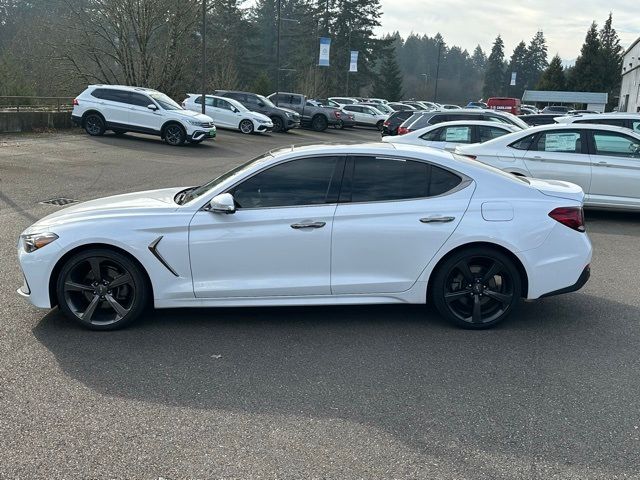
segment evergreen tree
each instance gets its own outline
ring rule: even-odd
[[[383,98],[392,101],[398,101],[402,99],[403,95],[403,86],[402,88],[403,77],[395,57],[395,51],[389,51],[384,57],[380,70],[374,80],[371,96],[378,98]]]
[[[492,50],[488,58],[483,90],[483,94],[484,98],[502,95],[505,89],[504,84],[505,67],[504,64],[504,42],[499,34],[493,45]]]
[[[479,72],[483,73],[486,66],[487,60],[487,56],[479,45],[477,45],[472,55],[471,60],[473,67]]]
[[[561,58],[556,53],[549,65],[542,75],[536,87],[537,90],[554,91],[562,91],[566,90],[566,80]]]
[[[600,92],[604,90],[604,86],[602,80],[602,64],[601,60],[602,52],[602,45],[599,36],[596,22],[593,22],[588,30],[580,55],[577,59],[570,78],[570,86],[573,90],[582,91]]]
[[[526,81],[525,77],[527,72],[528,50],[524,41],[521,41],[514,50],[509,63],[509,67],[506,73],[506,84],[508,87],[509,96],[519,98],[521,98],[524,90],[524,85]],[[510,85],[512,72],[516,72],[516,85],[514,86]]]
[[[549,65],[547,60],[548,54],[546,40],[542,31],[538,31],[531,40],[528,47],[524,65],[525,69],[523,73],[523,85],[524,89],[532,89],[538,82],[543,72]]]
[[[270,77],[266,71],[262,71],[255,79],[250,88],[252,92],[265,96],[270,94],[274,92],[274,88],[271,81]]]
[[[621,74],[623,59],[623,50],[620,44],[620,40],[615,29],[612,27],[612,14],[610,13],[602,29],[600,30],[599,35],[601,46],[601,56],[602,82],[604,89],[609,95],[609,105],[611,109],[615,105],[615,97],[619,95],[621,80]]]

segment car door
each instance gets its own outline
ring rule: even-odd
[[[160,132],[164,117],[163,112],[151,98],[141,93],[131,92],[129,99],[129,123],[139,131],[146,131],[155,133]],[[148,108],[150,105],[156,105],[156,110]]]
[[[453,232],[466,211],[474,189],[473,181],[462,175],[422,161],[390,157],[357,156],[348,159],[340,199],[334,218],[332,238],[331,271],[331,290],[333,294],[360,294],[401,292],[410,289],[429,262]]]
[[[580,130],[558,129],[541,132],[532,143],[529,149],[524,153],[523,158],[527,169],[534,178],[563,180],[578,184],[585,193],[589,193],[590,189],[592,169],[585,136],[586,130]]]
[[[640,140],[632,136],[617,132],[600,130],[589,131],[590,139],[592,169],[593,173],[589,195],[589,201],[605,205],[625,205],[640,206]]]
[[[350,112],[354,117],[354,121],[358,124],[363,124],[363,120],[362,119],[363,116],[362,109],[364,107],[352,105],[344,105],[343,110]]]
[[[123,128],[129,124],[130,117],[129,104],[129,91],[110,89],[103,89],[98,103],[108,125]]]
[[[362,111],[361,115],[362,123],[371,126],[375,126],[379,120],[378,115],[375,110],[369,107],[360,107]]]
[[[332,225],[344,164],[344,158],[333,156],[317,156],[286,161],[259,172],[229,189],[236,202],[236,211],[232,215],[199,211],[190,224],[190,254],[195,297],[207,298],[330,295],[330,258]]]
[[[468,125],[458,125],[454,126],[448,126],[443,129],[442,138],[444,142],[443,150],[452,151],[457,147],[455,146],[473,143],[473,127]]]
[[[214,115],[214,123],[229,128],[238,128],[241,120],[241,115],[233,105],[224,99],[215,98],[211,98],[212,104],[211,108]]]

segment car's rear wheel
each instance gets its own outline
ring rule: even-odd
[[[436,271],[432,285],[432,297],[436,307],[443,317],[461,327],[471,329],[482,329],[491,327],[503,321],[518,305],[522,292],[522,282],[517,268],[510,258],[497,250],[486,248],[472,248],[454,253]]]
[[[166,143],[172,146],[178,146],[184,144],[186,137],[186,133],[183,128],[183,127],[177,124],[169,124],[165,129],[164,134],[164,138]]]
[[[239,127],[240,132],[244,134],[252,134],[254,130],[253,122],[251,120],[245,119],[240,122]]]
[[[275,116],[273,117],[271,117],[271,118],[273,125],[273,131],[276,132],[283,132],[284,134],[285,130],[284,123],[281,117]]]
[[[338,123],[336,124],[334,124],[334,128],[337,129],[343,129],[345,128],[343,120],[338,120]]]
[[[59,307],[65,315],[94,330],[113,330],[125,326],[141,315],[147,304],[149,289],[146,279],[140,267],[133,261],[123,254],[106,249],[91,249],[74,255],[65,262],[58,275],[56,292]]]
[[[315,115],[317,116],[313,117],[311,126],[314,131],[322,131],[326,130],[328,126],[328,122],[327,118],[323,115]]]
[[[90,113],[85,117],[84,122],[85,131],[92,136],[100,136],[104,134],[106,127],[104,120],[101,116],[95,113]]]

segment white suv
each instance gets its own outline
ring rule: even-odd
[[[187,141],[191,143],[199,143],[206,139],[216,138],[216,128],[211,118],[185,109],[166,95],[155,90],[136,87],[108,85],[91,85],[73,101],[72,121],[76,124],[84,128],[89,135],[101,135],[107,130],[111,130],[116,134],[122,134],[129,131],[154,135],[158,135],[170,145],[177,146]]]

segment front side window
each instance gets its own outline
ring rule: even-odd
[[[640,133],[640,121],[635,121],[635,120],[631,122],[631,128],[636,132]]]
[[[598,155],[625,157],[640,157],[640,141],[625,135],[613,132],[594,132],[593,135],[596,153]]]
[[[130,103],[134,105],[142,107],[146,107],[151,104],[153,103],[149,98],[144,95],[136,93],[131,93],[130,96]]]
[[[550,132],[545,132],[540,135],[535,145],[535,150],[539,151],[559,153],[582,153],[581,140],[581,133],[576,131],[548,131]]]
[[[334,187],[338,187],[342,176],[335,174],[340,162],[338,157],[313,157],[286,162],[272,167],[251,177],[229,191],[235,198],[238,208],[260,208],[311,205],[319,205],[336,201]]]
[[[220,99],[212,99],[213,105],[214,107],[226,110],[233,110],[233,109],[230,103],[224,100]]]
[[[423,198],[442,194],[460,184],[461,178],[453,173],[427,163],[409,160],[368,157],[356,157],[353,162],[353,171],[350,183],[350,192],[343,188],[344,198],[341,194],[341,201],[362,202],[373,202]]]

